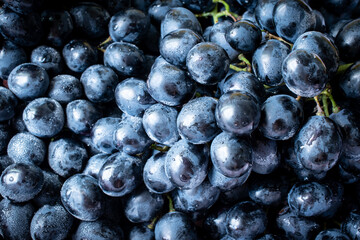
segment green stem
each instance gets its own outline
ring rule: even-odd
[[[240,54],[238,57],[238,59],[246,64],[246,65],[251,67],[251,63],[250,62],[244,55],[245,54]]]
[[[341,74],[340,75],[342,74],[349,68],[354,64],[352,63],[348,63],[350,64],[344,64],[339,66],[337,70],[337,74]]]
[[[242,54],[241,53],[238,57],[238,58],[240,61],[241,62],[236,64],[246,66],[243,68],[241,68],[233,64],[230,64],[230,69],[232,69],[236,71],[245,71],[250,72],[252,71],[251,66],[251,64],[249,60]]]
[[[98,45],[98,48],[100,48],[105,45],[111,42],[112,40],[110,35],[109,37]]]
[[[317,96],[316,95],[313,99],[315,100],[317,108],[317,112],[316,115],[320,116],[324,116],[324,112],[319,101],[319,97]]]
[[[241,71],[246,71],[249,69],[247,67],[243,68],[240,68],[232,64],[230,64],[230,69],[231,69],[238,72]]]
[[[324,113],[325,111],[325,116],[328,117],[330,116],[328,106],[329,108],[328,103],[328,97],[326,95],[322,95],[321,97],[323,105]]]
[[[170,195],[168,194],[166,194],[166,196],[169,202],[169,212],[173,212],[176,211],[173,204],[173,201]]]
[[[230,11],[230,6],[223,0],[213,0],[214,4],[215,2],[216,4],[214,8],[211,12],[207,12],[194,15],[197,17],[210,17],[210,15],[213,19],[214,24],[218,22],[220,17],[227,16],[231,18],[236,22],[239,17],[239,15]],[[221,3],[225,8],[226,9],[218,13],[218,3]]]
[[[155,226],[156,223],[159,218],[159,216],[156,216],[151,222],[151,223],[147,225],[148,228],[152,230],[154,230]]]
[[[282,38],[272,34],[269,32],[265,30],[261,30],[264,32],[266,32],[266,38],[271,39],[275,39],[280,41],[290,46],[291,50],[293,46],[293,44],[289,42],[288,42]]]
[[[213,3],[220,3],[224,6],[225,10],[226,11],[230,12],[230,7],[228,3],[223,0],[213,0]]]
[[[152,149],[162,152],[166,152],[170,149],[169,148],[168,146],[161,146],[156,143],[154,143],[149,147]]]
[[[325,90],[321,92],[321,94],[326,96],[330,101],[332,105],[332,112],[334,113],[338,113],[340,110],[339,104],[338,106],[337,104],[333,96],[332,97],[332,92],[331,87],[329,84]]]

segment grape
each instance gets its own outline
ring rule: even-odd
[[[186,72],[167,62],[163,58],[157,60],[152,67],[151,71],[147,79],[147,84],[148,90],[153,99],[163,104],[170,106],[175,106],[183,104],[193,97],[195,90],[195,82],[188,77]]]
[[[215,138],[212,142],[210,148],[211,160],[215,168],[222,174],[227,177],[238,178],[252,170],[252,149],[251,145],[250,140],[245,137],[238,137],[228,133],[223,132],[218,135]]]
[[[32,202],[28,202],[21,204],[17,204],[7,199],[2,199],[0,202],[0,209],[1,209],[0,213],[1,235],[3,237],[6,239],[31,239],[30,232],[30,226],[32,218],[36,209],[31,203]]]
[[[62,203],[66,210],[73,216],[78,219],[86,221],[94,221],[98,219],[103,213],[104,205],[104,197],[102,192],[97,183],[96,179],[90,176],[83,174],[75,174],[67,179],[62,186],[60,194]]]
[[[24,49],[16,45],[10,41],[4,41],[1,46],[0,51],[0,77],[3,79],[7,79],[11,71],[17,66],[27,61],[27,55]]]
[[[180,68],[185,68],[187,59],[188,52],[197,44],[203,42],[203,38],[191,29],[182,29],[182,28],[170,32],[161,39],[159,47],[160,53],[163,58],[170,63]]]
[[[299,216],[293,212],[287,207],[284,207],[279,213],[277,217],[276,221],[278,228],[282,230],[288,239],[310,239],[316,236],[320,231],[320,225],[314,220],[310,218]]]
[[[315,240],[335,239],[342,240],[350,240],[350,238],[344,233],[339,229],[327,229],[322,231],[316,236]]]
[[[130,231],[128,240],[152,240],[155,238],[154,231],[152,230],[147,226],[143,224],[142,225],[138,225],[134,226]]]
[[[218,170],[214,167],[213,167],[209,170],[208,177],[208,178],[212,186],[219,188],[222,191],[230,191],[237,188],[238,187],[242,186],[247,180],[251,172],[252,171],[248,171],[239,177],[228,177],[224,175]]]
[[[166,155],[164,164],[165,170],[165,174],[174,185],[179,188],[184,189],[190,189],[199,186],[203,182],[206,177],[207,173],[207,169],[209,164],[209,149],[207,145],[196,145],[189,143],[185,140],[179,140],[170,148]]]
[[[49,85],[47,93],[47,96],[57,101],[62,104],[67,103],[68,103],[74,100],[81,99],[84,95],[83,91],[83,87],[79,79],[74,76],[66,74],[59,74],[51,79]]]
[[[218,188],[213,186],[207,181],[203,181],[199,186],[189,189],[178,189],[173,193],[172,198],[174,202],[174,206],[178,211],[185,212],[191,212],[202,211],[210,209],[217,200],[221,191]]]
[[[118,75],[128,77],[140,75],[143,71],[142,65],[145,63],[145,57],[143,51],[139,49],[136,45],[130,43],[122,42],[114,42],[107,47],[104,56],[104,65],[113,69]]]
[[[251,96],[244,94],[239,91],[231,91],[226,93],[221,96],[216,107],[215,113],[216,121],[219,127],[224,131],[235,134],[240,135],[248,135],[255,130],[258,126],[260,119],[261,112],[260,111],[260,107],[257,101]]]
[[[72,33],[73,33],[74,25],[72,18],[69,12],[65,10],[46,9],[42,12],[41,16],[41,20],[45,31],[45,36],[46,42],[50,45],[54,47],[61,47],[65,45],[68,41]]]
[[[47,71],[48,75],[53,76],[57,75],[61,73],[63,68],[63,60],[61,55],[59,51],[52,47],[51,47],[43,45],[34,49],[31,53],[31,62],[38,65],[38,66],[42,67]]]
[[[324,62],[314,53],[304,50],[299,49],[291,52],[285,59],[282,66],[282,75],[284,79],[285,84],[291,91],[297,95],[304,97],[314,97],[320,94],[325,88],[328,81],[328,74]]]
[[[33,63],[23,63],[14,68],[10,73],[8,79],[8,84],[9,88],[19,99],[24,100],[33,100],[44,95],[48,88],[49,84],[49,77],[45,69]]]
[[[277,143],[276,141],[265,138],[263,135],[255,131],[251,136],[252,148],[252,171],[261,174],[268,174],[275,171],[280,165],[280,154],[278,150]]]
[[[142,120],[143,126],[146,133],[152,140],[158,143],[171,146],[180,138],[176,124],[176,120],[178,116],[178,112],[175,108],[161,104],[162,103],[158,103],[152,105],[146,109],[143,115]]]
[[[140,154],[145,151],[145,149],[149,147],[152,141],[147,135],[143,127],[142,119],[138,117],[129,117],[129,119],[124,119],[117,125],[113,134],[113,144],[115,148],[122,152],[132,155]]]
[[[158,215],[159,215],[162,210],[164,206],[164,201],[163,197],[159,194],[154,193],[150,193],[146,188],[140,188],[134,191],[132,195],[125,199],[124,210],[125,215],[130,222],[137,223],[148,222],[152,220]]]
[[[147,160],[144,167],[143,172],[143,179],[146,186],[149,190],[151,192],[161,194],[165,193],[170,192],[175,189],[175,185],[170,181],[166,175],[165,170],[165,162],[166,154],[161,152],[157,152],[159,153],[156,153]]]
[[[226,219],[228,208],[224,207],[221,207],[217,208],[212,208],[209,212],[205,218],[203,225],[205,232],[209,237],[211,239],[219,239],[224,236],[226,235]]]
[[[32,47],[38,45],[41,41],[43,34],[43,30],[40,17],[38,13],[34,12],[25,15],[15,12],[8,8],[4,7],[5,8],[1,8],[0,15],[0,32],[3,37],[9,40],[18,45],[25,47]]]
[[[215,109],[218,101],[213,98],[209,97],[199,97],[191,100],[183,106],[177,118],[177,129],[181,137],[191,143],[196,144],[203,144],[212,140],[220,131],[216,124],[215,113]]]
[[[293,51],[299,49],[306,50],[315,53],[324,63],[326,67],[328,73],[331,78],[336,72],[338,68],[339,64],[339,54],[338,50],[336,46],[329,37],[322,33],[314,31],[309,31],[304,33],[298,37],[294,44],[292,49]]]
[[[146,84],[146,82],[140,79],[136,78],[127,78],[120,83],[116,85],[115,93],[111,94],[115,96],[116,103],[119,108],[124,112],[128,114],[133,116],[137,116],[141,117],[146,109],[157,102],[150,96]]]
[[[289,187],[288,179],[284,176],[278,176],[274,174],[270,175],[259,176],[256,176],[256,179],[252,174],[252,180],[249,186],[249,197],[256,203],[265,206],[276,206],[280,205],[285,198],[286,198]]]
[[[85,238],[91,240],[106,240],[108,239],[121,240],[125,239],[123,231],[121,227],[119,226],[114,225],[110,222],[105,220],[99,220],[95,221],[84,221],[80,222],[73,237],[74,240],[81,240]]]
[[[255,8],[254,13],[257,21],[262,28],[272,33],[275,33],[275,27],[272,16],[274,8],[278,0],[258,0],[258,2]]]
[[[218,45],[214,43],[200,43],[194,46],[188,53],[186,59],[186,65],[192,79],[201,84],[209,85],[213,85],[218,83],[221,79],[225,77],[229,69],[230,60],[226,52],[223,48]]]
[[[247,239],[253,238],[265,231],[267,223],[267,218],[265,213],[263,209],[262,209],[256,204],[250,201],[244,201],[236,204],[230,208],[227,214],[226,221],[227,232],[230,236],[238,239],[241,238]]]
[[[56,203],[60,203],[60,192],[63,182],[63,181],[60,176],[50,171],[44,171],[46,170],[43,171],[44,177],[44,184],[40,193],[36,195],[33,201],[36,206],[41,207],[48,204],[49,205],[55,205]]]
[[[308,4],[301,0],[281,0],[276,3],[273,12],[273,19],[276,33],[281,37],[290,42],[295,42],[298,37],[303,33],[314,29],[316,22],[316,18],[314,14],[312,14],[312,10]]]
[[[96,103],[101,102],[99,103],[109,102],[114,99],[114,92],[115,88],[118,83],[118,77],[116,73],[109,67],[100,64],[96,64],[88,67],[82,74],[80,80],[83,86],[84,91],[87,98],[92,102]]]
[[[193,240],[198,239],[196,235],[195,227],[188,216],[181,212],[176,211],[170,212],[162,216],[156,224],[155,229],[155,239],[159,240],[162,239],[166,239],[189,240]]]
[[[102,113],[101,113],[96,105],[87,100],[79,99],[80,100],[75,100],[68,103],[66,107],[67,127],[75,133],[78,134],[89,134],[92,128],[96,122],[98,120],[102,117]]]
[[[81,171],[84,165],[88,158],[88,155],[86,149],[81,142],[74,139],[66,138],[60,138],[60,139],[53,141],[49,144],[48,153],[48,160],[50,168],[56,173],[61,176],[66,178],[72,175]]]
[[[151,19],[151,21],[155,22],[155,25],[159,26],[161,22],[164,18],[166,14],[171,8],[178,7],[182,7],[183,3],[179,0],[154,0],[149,7],[148,12],[149,15]]]
[[[244,20],[242,20],[234,23],[226,29],[225,37],[229,44],[235,49],[242,52],[250,53],[254,52],[256,48],[260,45],[262,36],[261,34],[261,30],[255,25],[252,22]]]
[[[110,15],[106,9],[100,5],[93,3],[88,2],[86,3],[81,3],[73,7],[69,11],[73,20],[74,24],[74,30],[83,36],[89,38],[97,38],[105,36],[107,33],[106,28],[110,19]]]
[[[359,228],[360,220],[360,215],[356,212],[350,212],[345,219],[341,225],[342,232],[346,233],[351,239],[354,239],[359,238],[360,234]]]
[[[12,137],[8,143],[7,148],[7,153],[10,158],[16,163],[22,162],[25,163],[32,163],[36,165],[41,165],[45,158],[47,147],[44,141],[27,132],[22,133],[18,133]]]
[[[131,192],[140,185],[141,181],[141,172],[142,174],[144,164],[139,158],[131,156],[121,152],[117,152],[108,157],[108,158],[101,168],[98,177],[98,184],[104,193],[110,196],[115,197],[120,197],[125,195]]]
[[[18,162],[20,163],[15,163],[5,168],[1,175],[0,186],[0,194],[5,198],[7,198],[15,202],[25,202],[30,200],[34,198],[41,190],[44,184],[44,177],[42,169],[31,163],[26,163]]]
[[[108,27],[108,31],[112,39],[116,42],[120,42],[122,41],[132,43],[137,43],[141,41],[144,37],[149,28],[150,24],[150,19],[148,15],[138,9],[133,8],[129,8],[118,12],[111,17]]]
[[[360,19],[355,19],[348,23],[344,26],[342,28],[337,35],[335,39],[336,46],[340,49],[339,50],[341,59],[346,62],[350,62],[355,61],[359,59],[358,56],[360,50],[355,43],[359,40],[360,36],[358,33],[358,30],[360,26]]]
[[[230,91],[239,91],[247,95],[249,95],[253,97],[257,100],[259,104],[263,102],[265,99],[265,89],[263,85],[255,75],[251,73],[243,71],[239,71],[241,72],[232,73],[230,74],[221,81],[218,85],[222,94],[226,93]]]
[[[183,7],[175,7],[173,8],[172,8],[165,14],[164,18],[161,22],[161,38],[163,38],[169,33],[175,30],[183,28],[190,29],[197,33],[201,35],[202,33],[202,29],[200,24],[195,15],[189,10]]]
[[[297,159],[300,160],[304,167],[317,173],[330,171],[329,170],[334,167],[338,160],[342,146],[342,138],[337,126],[332,120],[326,117],[318,116],[312,116],[303,126],[295,139],[294,148]]]
[[[63,57],[66,64],[69,69],[75,72],[80,73],[84,72],[86,69],[92,65],[96,64],[98,59],[98,53],[96,48],[89,43],[90,42],[74,39],[69,42],[63,47],[62,52]]]
[[[240,52],[234,49],[227,41],[225,35],[227,29],[231,24],[232,23],[228,20],[224,20],[213,25],[210,30],[209,37],[209,41],[219,45],[220,46],[226,51],[230,59],[233,60],[240,54]]]
[[[73,217],[65,210],[63,206],[59,205],[53,205],[55,206],[47,205],[43,205],[40,209],[36,211],[31,221],[30,232],[32,239],[50,239],[48,238],[59,240],[66,238],[70,230],[73,223]]]
[[[105,163],[110,154],[102,153],[98,153],[100,154],[96,154],[89,158],[83,171],[84,174],[89,175],[97,179],[98,179],[100,169]]]
[[[114,144],[113,143],[113,133],[116,129],[116,128],[121,121],[121,118],[113,117],[105,117],[98,120],[97,120],[91,131],[91,141],[94,146],[97,150],[102,152],[105,153],[111,153],[115,152],[116,149]]]
[[[260,132],[267,138],[274,140],[286,140],[291,138],[297,133],[300,128],[303,121],[304,116],[303,109],[302,105],[294,98],[288,95],[282,94],[274,95],[270,97],[262,104],[261,109],[261,118],[260,122],[259,127]]]
[[[8,89],[4,87],[0,86],[0,121],[4,121],[9,120],[15,116],[16,106],[18,105],[18,101],[16,97],[11,90]]]
[[[358,87],[360,83],[357,76],[358,76],[360,68],[359,69],[360,65],[357,61],[356,63],[352,64],[350,68],[343,74],[338,84],[340,88],[341,94],[343,94],[346,98],[358,101],[360,100],[360,92],[358,91]]]
[[[271,86],[277,86],[283,83],[281,67],[284,60],[290,52],[290,48],[285,44],[277,40],[269,40],[257,48],[253,55],[252,62],[252,66],[254,69],[254,73],[259,79],[262,83]]]

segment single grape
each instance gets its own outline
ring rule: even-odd
[[[139,158],[131,156],[121,152],[116,153],[112,154],[101,168],[98,175],[98,184],[104,193],[109,196],[116,197],[120,197],[132,192],[134,189],[140,185],[142,178],[142,174],[144,163]]]
[[[166,155],[165,162],[165,171],[166,175],[173,184],[177,187],[183,189],[190,189],[200,185],[206,177],[208,169],[209,159],[209,149],[207,145],[195,145],[186,141],[182,139],[176,142],[169,150]]]
[[[90,176],[83,174],[75,174],[67,179],[62,186],[60,193],[62,203],[66,210],[72,215],[76,218],[85,221],[94,221],[98,219],[103,213],[104,207],[104,197],[102,192],[98,185],[96,179]]]
[[[285,83],[288,88],[294,93],[299,96],[306,97],[314,97],[320,94],[324,90],[329,79],[326,67],[323,61],[314,53],[304,50],[299,49],[291,52],[284,60],[282,67],[282,74]]]
[[[158,221],[155,226],[155,240],[165,239],[174,240],[193,240],[198,239],[196,232],[195,227],[190,218],[186,214],[176,211],[175,211],[164,214]]]
[[[57,101],[62,104],[65,104],[70,102],[74,100],[80,99],[84,96],[83,87],[79,79],[74,76],[66,74],[59,74],[51,79],[49,85],[47,93],[47,96]]]
[[[42,169],[31,163],[15,163],[5,168],[1,175],[0,182],[0,193],[4,198],[8,198],[14,202],[24,202],[28,201],[32,199],[41,191],[44,184],[44,177]]]
[[[40,209],[36,211],[31,221],[30,232],[32,239],[45,240],[50,238],[56,240],[61,240],[66,238],[69,233],[73,223],[73,217],[65,210],[63,206],[59,205],[43,205]]]
[[[206,97],[202,97],[196,98],[183,105],[183,106],[177,117],[177,128],[179,133],[181,137],[191,143],[196,144],[203,144],[211,141],[220,131],[216,123],[215,115],[215,111],[217,103],[217,100],[213,98],[204,96]]]

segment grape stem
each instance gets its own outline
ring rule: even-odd
[[[168,194],[166,194],[166,196],[169,202],[169,212],[173,212],[176,211],[173,204],[173,201],[170,195]]]
[[[322,108],[319,100],[319,96],[315,96],[314,99],[316,103],[317,111],[316,115],[320,116],[324,116],[324,112]]]
[[[325,96],[330,100],[332,107],[332,112],[334,113],[338,113],[340,110],[340,108],[336,103],[332,95],[332,90],[330,85],[328,85],[325,90],[321,92],[321,95]]]
[[[239,15],[230,11],[230,7],[228,3],[227,3],[223,0],[213,0],[213,3],[217,3],[216,4],[214,8],[211,12],[207,12],[199,14],[196,14],[196,17],[210,17],[210,15],[213,19],[214,24],[218,22],[220,17],[227,16],[231,18],[234,22],[238,20],[240,18]],[[225,10],[218,12],[218,3],[220,3],[224,6]]]
[[[293,44],[288,42],[282,38],[272,34],[269,32],[265,30],[261,30],[266,33],[266,36],[264,36],[268,39],[275,39],[280,41],[290,46],[291,50],[293,46]]]
[[[107,39],[100,43],[97,47],[97,49],[103,52],[105,52],[104,48],[102,47],[105,45],[111,42],[112,40],[111,36],[110,35]]]
[[[156,144],[158,143],[154,143],[149,147],[152,149],[162,152],[166,152],[170,149],[169,148],[168,146],[163,146]]]
[[[326,117],[328,117],[331,115],[329,114],[328,97],[325,95],[321,95],[321,97],[322,101],[325,114]]]
[[[230,64],[230,68],[234,70],[239,72],[240,71],[244,71],[251,72],[252,70],[250,61],[243,55],[245,54],[240,54],[238,57],[238,58],[240,61],[241,62],[237,64],[245,67],[242,67],[244,68],[239,67],[234,64]]]
[[[158,216],[154,217],[154,218],[151,222],[151,223],[147,225],[148,228],[152,230],[154,230],[155,226],[156,223],[159,218],[159,216]]]

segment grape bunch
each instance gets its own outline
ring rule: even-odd
[[[294,239],[299,240],[360,239],[360,17],[360,0],[53,0],[1,0],[0,16],[0,236],[7,240],[84,240],[263,240]]]

